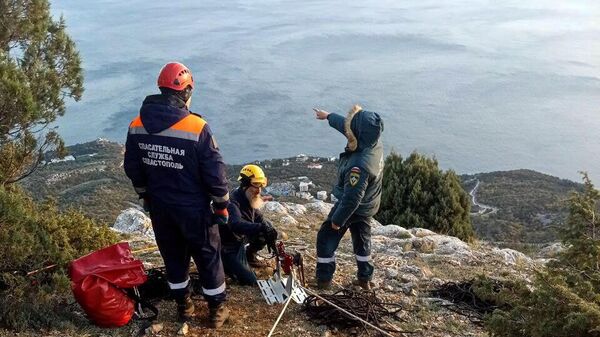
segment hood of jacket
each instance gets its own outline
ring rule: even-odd
[[[168,95],[159,94],[155,95],[151,95],[146,97],[142,104],[140,111],[140,117],[144,127],[148,133],[153,134],[158,133],[170,127],[189,115],[190,113],[182,99],[174,95]]]
[[[373,148],[377,145],[384,128],[384,124],[378,113],[364,110],[358,105],[354,105],[349,111],[344,122],[344,132],[347,139],[348,139],[347,150],[351,152]]]
[[[231,194],[232,199],[236,201],[238,204],[241,211],[244,210],[251,209],[249,200],[246,196],[244,189],[240,187],[239,187],[234,190]]]
[[[383,165],[383,145],[381,139],[381,134],[384,128],[383,121],[378,113],[364,110],[359,106],[353,106],[345,117],[334,113],[329,114],[327,118],[330,126],[346,136],[348,142],[344,153],[340,154],[340,166],[350,165],[348,168],[356,166],[366,169],[374,176],[378,176],[381,173]]]

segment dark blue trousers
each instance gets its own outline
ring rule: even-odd
[[[249,237],[239,244],[228,246],[223,246],[222,251],[222,257],[224,269],[226,274],[243,285],[255,285],[257,280],[255,273],[249,265],[247,258],[247,251],[253,254],[263,249],[266,245],[266,241],[262,234],[258,234]]]
[[[212,224],[211,215],[208,211],[195,207],[176,207],[155,202],[151,202],[150,209],[150,214],[157,244],[165,264],[169,286],[173,298],[178,301],[189,295],[189,267],[191,258],[193,258],[199,273],[204,296],[210,306],[215,306],[226,300],[224,272],[220,252],[220,239],[218,226]]]
[[[222,259],[225,272],[228,276],[237,281],[242,285],[253,285],[256,283],[257,279],[255,274],[248,263],[246,255],[246,249],[245,245],[240,245],[237,247],[231,247],[223,248],[222,253]]]
[[[372,279],[374,266],[371,260],[371,229],[368,219],[351,217],[345,225],[338,230],[334,230],[331,226],[331,222],[328,220],[323,223],[317,235],[317,256],[316,277],[318,281],[331,281],[336,268],[335,257],[335,252],[337,249],[340,241],[348,229],[350,229],[357,266],[357,279],[369,281]]]

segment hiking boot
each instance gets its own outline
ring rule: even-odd
[[[331,280],[325,281],[321,280],[317,280],[317,284],[316,285],[317,289],[322,290],[328,290],[331,288],[332,282]]]
[[[352,283],[353,286],[357,286],[363,289],[364,290],[373,290],[375,287],[375,283],[371,281],[358,279],[359,280],[354,280]]]
[[[230,313],[229,309],[228,309],[223,302],[217,306],[213,307],[209,307],[209,316],[208,318],[209,322],[208,324],[210,328],[214,328],[216,329],[220,328],[229,317]]]
[[[257,268],[264,268],[269,266],[269,265],[266,261],[262,260],[258,260],[257,256],[257,252],[252,251],[247,249],[246,254],[247,260],[250,267]]]
[[[177,301],[177,318],[178,322],[182,322],[181,323],[189,321],[194,313],[195,309],[194,304],[190,297],[186,297],[183,301]]]

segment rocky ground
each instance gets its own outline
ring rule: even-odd
[[[508,249],[498,249],[484,242],[478,242],[470,245],[456,238],[437,234],[426,229],[417,228],[407,229],[394,225],[383,226],[375,221],[372,225],[372,256],[376,268],[374,280],[378,287],[377,296],[387,302],[401,304],[403,309],[397,320],[388,323],[407,334],[395,333],[399,336],[488,336],[482,326],[468,317],[454,312],[447,306],[447,302],[433,297],[428,293],[446,282],[468,280],[481,274],[503,278],[515,278],[528,279],[536,266],[545,263],[544,259],[535,260],[519,252]],[[218,331],[206,329],[207,310],[200,296],[195,298],[198,313],[188,326],[187,336],[267,336],[283,305],[267,305],[257,287],[243,287],[228,281],[229,307],[232,313],[230,321]],[[279,230],[287,233],[286,244],[288,251],[299,251],[304,255],[306,276],[309,281],[313,279],[315,262],[315,247],[316,231],[333,205],[319,201],[303,204],[268,202],[264,208],[265,215],[274,222]],[[134,336],[139,335],[176,336],[182,326],[174,322],[175,305],[168,301],[159,302],[160,315],[153,330],[144,333],[142,323],[135,322],[118,329],[99,329],[88,323],[83,323],[75,329],[43,333],[49,336]],[[130,241],[135,255],[144,261],[148,269],[160,265],[162,261],[154,247],[153,235],[148,218],[140,211],[132,208],[123,212],[116,221],[114,229],[125,233],[124,238]],[[309,321],[298,304],[291,302],[273,336],[365,336],[364,330],[339,330],[334,327],[314,324]],[[342,287],[350,287],[356,271],[349,233],[343,240],[336,255],[338,264],[333,291]],[[561,247],[553,247],[544,253],[549,257]],[[84,315],[75,304],[72,309],[79,314],[84,322]]]

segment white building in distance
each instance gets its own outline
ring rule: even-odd
[[[50,162],[51,164],[56,163],[70,161],[75,161],[75,157],[71,155],[68,155],[61,159],[57,158],[55,158],[51,159]]]
[[[324,201],[327,199],[327,191],[318,191],[317,194],[317,199]]]
[[[300,182],[299,187],[299,191],[302,192],[308,192],[309,187],[310,183],[304,182]]]

